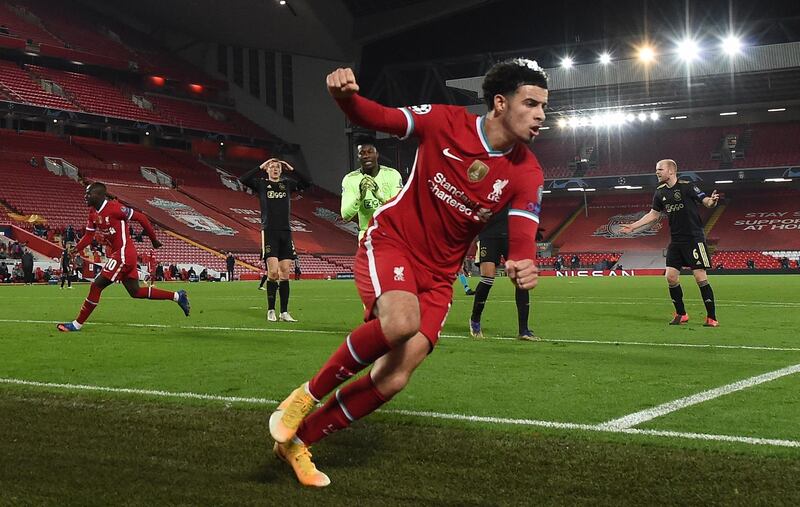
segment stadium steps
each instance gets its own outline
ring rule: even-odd
[[[660,252],[631,251],[623,253],[617,263],[623,265],[623,269],[664,269],[664,255]]]
[[[552,244],[554,244],[560,235],[577,219],[581,212],[583,212],[585,208],[585,204],[581,204],[572,214],[556,231],[548,240]]]
[[[709,218],[704,227],[704,232],[707,238],[710,232],[713,228],[716,223],[724,212],[727,206],[726,204],[722,204],[717,206],[711,217]]]
[[[7,217],[9,213],[20,214],[18,210],[7,204],[4,200],[0,199],[0,216]]]

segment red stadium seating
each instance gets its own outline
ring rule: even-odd
[[[540,217],[539,229],[546,240],[550,239],[554,233],[558,230],[565,221],[571,217],[576,210],[583,206],[583,200],[582,196],[550,198],[549,194],[543,195],[542,210]]]
[[[73,48],[126,62],[135,59],[134,55],[120,42],[108,35],[100,32],[99,28],[103,26],[102,19],[88,9],[82,9],[76,11],[74,4],[56,0],[16,0],[23,4],[41,20],[42,25],[48,32],[56,35],[59,39]]]
[[[136,243],[137,251],[141,254],[149,254],[154,253],[157,262],[161,262],[165,269],[171,264],[198,264],[222,273],[227,273],[225,255],[221,252],[216,254],[198,247],[164,231],[157,230],[157,235],[162,244],[161,249],[153,250],[149,239],[145,238],[143,243]],[[234,274],[237,278],[246,273],[259,273],[238,263],[234,267]],[[257,267],[262,263],[258,262],[253,265]],[[138,224],[134,224],[134,228],[138,230]],[[234,256],[241,258],[238,254]]]
[[[689,129],[666,129],[626,130],[617,135],[601,136],[597,144],[599,163],[597,169],[588,171],[587,176],[638,174],[654,172],[656,162],[661,159],[672,158],[678,162],[680,171],[719,169],[719,160],[712,160],[712,153],[719,148],[725,135],[731,133],[740,134],[741,128],[708,127]]]
[[[36,75],[52,80],[62,86],[76,103],[85,111],[101,115],[160,124],[168,124],[168,120],[156,111],[145,109],[135,104],[130,96],[123,93],[122,90],[109,83],[91,75],[57,70],[39,66],[26,66]]]
[[[579,258],[581,268],[594,268],[604,261],[608,261],[619,258],[621,254],[616,252],[572,252],[560,251],[558,255],[564,258],[564,265],[561,269],[570,269],[571,257],[576,254]],[[539,267],[552,268],[558,256],[551,257],[541,257],[536,260]]]
[[[22,214],[26,215],[35,214],[40,215],[47,219],[49,229],[60,230],[71,224],[79,229],[85,226],[87,218],[84,200],[84,186],[65,177],[55,175],[42,167],[32,167],[26,162],[11,162],[0,159],[0,198]]]
[[[4,89],[6,93],[13,101],[61,110],[74,111],[80,110],[77,106],[61,96],[45,91],[40,83],[34,80],[33,76],[12,62],[0,60],[0,89]]]
[[[755,265],[755,269],[776,269],[780,268],[780,263],[777,257],[757,251],[715,251],[712,256],[712,263],[715,268],[721,265],[726,269],[748,269],[747,264],[748,260],[753,260]]]
[[[634,250],[661,250],[668,242],[669,237],[666,225],[655,234],[631,237],[614,235],[620,223],[632,222],[651,209],[652,194],[627,194],[596,196],[588,197],[588,216],[584,213],[579,214],[573,222],[556,238],[554,245],[562,251],[577,252],[604,252]],[[543,206],[543,216],[545,211]]]
[[[734,168],[765,167],[793,165],[800,165],[800,148],[798,144],[800,137],[800,123],[783,123],[781,124],[763,124],[751,125],[752,135],[750,147],[746,150],[744,158],[735,160]]]
[[[165,117],[169,119],[169,123],[179,126],[191,129],[232,134],[237,132],[233,125],[223,121],[216,120],[208,114],[208,107],[197,103],[149,94],[147,98],[162,112]]]
[[[219,251],[241,251],[260,252],[260,233],[253,229],[245,228],[228,217],[189,197],[175,190],[151,186],[136,186],[106,181],[109,192],[136,209],[140,209],[153,220],[165,227],[198,243]]]
[[[18,37],[24,40],[31,40],[38,43],[63,44],[63,42],[50,33],[40,24],[39,20],[23,7],[21,9],[19,5],[13,6],[9,3],[3,2],[0,6],[0,25],[5,26],[8,30],[10,35]]]
[[[553,179],[568,178],[573,175],[573,171],[568,168],[568,162],[572,160],[577,152],[575,145],[571,136],[559,133],[558,137],[542,138],[537,138],[533,145],[532,150],[542,166],[546,179]]]
[[[659,222],[648,232],[632,236],[618,234],[619,224],[635,221],[652,208],[652,193],[619,193],[617,194],[595,195],[587,196],[588,206],[588,215],[584,212],[579,214],[572,223],[568,225],[554,241],[554,245],[562,251],[605,252],[638,251],[654,251],[663,249],[669,242],[669,228],[665,221]],[[701,206],[700,212],[703,223],[707,221],[712,212]],[[546,213],[544,205],[542,215]]]

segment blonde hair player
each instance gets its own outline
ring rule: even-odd
[[[715,208],[718,204],[720,196],[715,189],[710,196],[704,193],[694,182],[678,179],[676,162],[671,159],[663,159],[656,164],[656,174],[659,184],[653,198],[652,209],[644,216],[635,222],[623,225],[620,230],[623,234],[630,234],[661,219],[663,213],[667,213],[671,235],[671,241],[667,249],[666,268],[666,278],[675,312],[669,325],[679,325],[687,323],[689,319],[683,300],[683,294],[679,277],[682,266],[691,268],[707,311],[704,327],[718,327],[719,323],[716,319],[714,294],[708,279],[706,270],[711,268],[711,260],[706,244],[702,221],[696,204],[701,204],[707,208]]]

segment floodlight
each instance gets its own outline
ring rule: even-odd
[[[698,57],[700,52],[700,49],[696,41],[689,39],[685,39],[678,44],[677,48],[677,52],[680,57],[687,62],[690,62]]]
[[[729,36],[722,40],[721,46],[724,52],[730,56],[734,56],[741,52],[742,45],[741,40],[737,37],[733,36]]]
[[[648,46],[644,46],[638,50],[638,57],[642,62],[647,63],[652,62],[655,58],[655,53],[653,49]]]

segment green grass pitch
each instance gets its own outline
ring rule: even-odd
[[[300,322],[294,324],[265,322],[265,295],[254,282],[162,284],[167,290],[188,289],[193,309],[188,319],[173,302],[132,300],[120,285],[109,287],[81,333],[57,333],[54,323],[73,320],[89,288],[83,284],[70,290],[41,286],[0,286],[0,504],[99,505],[115,504],[286,505],[340,505],[357,501],[367,505],[720,504],[800,504],[800,472],[800,276],[780,276],[712,276],[720,328],[702,328],[705,312],[692,277],[681,277],[690,324],[668,327],[672,307],[663,278],[543,278],[531,297],[531,326],[544,340],[534,343],[517,341],[513,289],[506,279],[496,281],[482,318],[487,340],[468,339],[467,325],[472,299],[459,287],[439,345],[415,374],[409,386],[380,412],[319,443],[313,450],[317,466],[331,476],[332,486],[316,492],[299,487],[290,469],[272,456],[265,421],[277,401],[310,377],[361,318],[361,305],[352,281],[293,281],[290,311]],[[603,427],[610,421],[666,405],[663,413],[647,416],[629,427]]]

